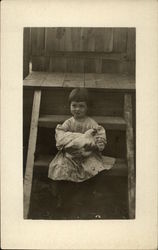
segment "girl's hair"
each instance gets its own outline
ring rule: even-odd
[[[69,103],[70,105],[72,101],[81,102],[86,102],[88,106],[89,104],[89,97],[87,89],[83,88],[76,88],[72,90],[69,95]]]

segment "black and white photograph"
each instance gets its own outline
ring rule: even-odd
[[[24,219],[66,220],[131,219],[135,219],[136,165],[135,143],[136,133],[136,100],[135,96],[136,92],[135,72],[136,60],[136,27],[24,27],[23,32],[23,154],[24,196]]]
[[[1,4],[2,23],[1,28],[1,184],[1,230],[0,249],[56,249],[135,250],[156,250],[158,245],[158,232],[157,228],[158,210],[157,198],[158,194],[158,161],[157,157],[158,141],[158,59],[158,23],[157,0],[146,1],[118,0],[81,1],[77,0],[22,0],[3,0]]]

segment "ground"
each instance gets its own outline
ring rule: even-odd
[[[37,176],[33,180],[33,184],[32,189],[30,210],[29,215],[29,219],[44,219],[48,220],[59,219],[100,219],[128,219],[127,194],[127,179],[124,177],[104,176],[95,182],[92,177],[90,181],[79,184],[70,183],[65,185],[61,189],[62,204],[58,206],[56,198],[52,194],[50,184],[51,180],[47,179],[43,179]]]

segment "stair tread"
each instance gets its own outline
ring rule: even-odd
[[[81,87],[82,86],[89,88],[96,88],[108,90],[123,91],[121,90],[131,91],[135,90],[135,81],[133,77],[133,76],[125,74],[119,74],[99,73],[101,74],[95,73],[71,73],[67,72],[66,74],[62,73],[54,72],[38,72],[34,71],[36,72],[32,72],[25,78],[23,83],[24,87],[38,87],[42,88],[59,87],[63,88],[64,87],[76,87],[76,84]],[[69,77],[68,82],[66,76],[68,73]],[[84,81],[82,80],[85,79]],[[91,83],[93,82],[94,84]]]
[[[121,117],[109,116],[92,116],[92,117],[98,124],[103,125],[107,128],[112,129],[118,129],[125,130],[126,128],[126,124],[125,120]],[[41,115],[39,118],[39,127],[55,127],[58,123],[62,123],[62,122],[71,117],[68,115]]]
[[[116,158],[116,162],[113,168],[112,169],[107,171],[107,175],[125,176],[127,175],[127,167],[126,160],[124,159]],[[39,171],[44,172],[48,171],[48,166],[51,161],[52,161],[54,156],[52,155],[39,155],[36,159],[34,164],[35,168],[35,171]]]

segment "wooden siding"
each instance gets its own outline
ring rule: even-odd
[[[134,74],[135,72],[135,28],[101,28],[61,27],[55,28],[31,28],[31,54],[32,66],[34,71],[66,72],[104,73],[124,73]]]

